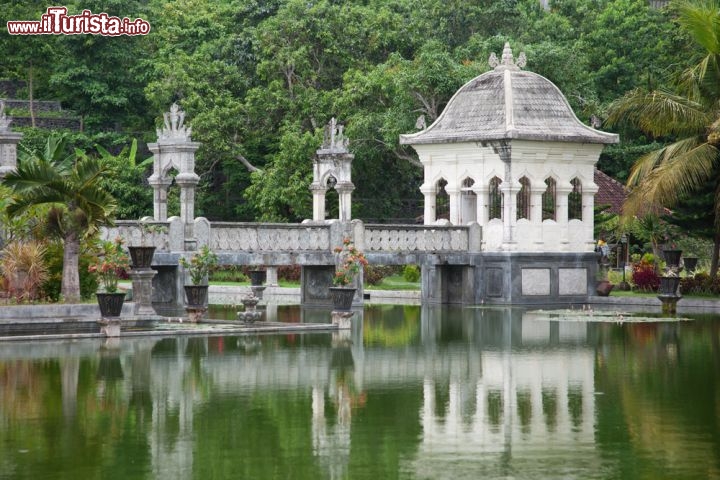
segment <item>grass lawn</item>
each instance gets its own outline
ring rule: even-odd
[[[420,290],[420,282],[407,282],[402,275],[392,275],[394,276],[387,277],[382,280],[380,284],[376,285],[366,285],[365,288],[371,290]]]

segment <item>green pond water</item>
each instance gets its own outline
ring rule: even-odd
[[[10,342],[0,343],[0,479],[466,479],[720,479],[720,319],[709,317],[688,321],[627,321],[629,317],[576,315],[545,316],[516,309],[465,308],[423,308],[416,306],[367,306],[347,332],[253,336],[180,336],[64,341]],[[304,311],[296,307],[279,307],[272,315],[285,322],[328,321],[328,312]]]

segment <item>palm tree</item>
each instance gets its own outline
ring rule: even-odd
[[[630,92],[610,106],[608,123],[629,122],[652,136],[671,138],[675,141],[638,159],[631,170],[627,184],[632,190],[624,206],[623,215],[629,217],[646,213],[648,205],[671,207],[705,186],[709,179],[715,184],[714,215],[714,246],[712,258],[711,275],[716,277],[718,269],[718,255],[720,248],[720,179],[717,175],[720,158],[720,4],[717,0],[673,1],[672,6],[677,9],[679,26],[702,50],[702,57],[698,63],[670,79],[671,88],[662,88],[652,91],[637,89]]]
[[[32,152],[21,147],[17,169],[2,180],[12,190],[12,197],[7,209],[9,216],[17,216],[32,206],[50,205],[46,221],[50,231],[63,240],[63,266],[61,293],[65,301],[72,302],[80,300],[79,261],[81,240],[97,232],[100,226],[111,224],[115,205],[114,199],[100,187],[100,180],[106,169],[98,160],[85,156],[81,150],[67,156],[67,137],[53,135],[48,138],[43,153]]]

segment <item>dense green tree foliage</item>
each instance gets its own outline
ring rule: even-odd
[[[679,23],[683,31],[688,33],[696,44],[695,62],[669,78],[666,85],[653,90],[641,87],[631,91],[611,105],[611,122],[627,121],[652,136],[673,139],[672,143],[646,154],[636,161],[630,173],[628,183],[634,187],[625,205],[624,215],[641,215],[647,212],[647,205],[671,207],[699,192],[691,201],[696,203],[709,196],[704,195],[710,186],[714,187],[714,201],[708,205],[713,213],[714,235],[715,245],[712,259],[711,276],[717,276],[720,245],[720,137],[720,5],[717,0],[703,0],[698,2],[682,1],[676,2]]]
[[[213,220],[260,220],[297,221],[309,217],[312,156],[319,145],[323,126],[334,116],[345,125],[355,157],[353,179],[355,184],[353,217],[386,221],[397,217],[410,218],[421,213],[419,187],[422,174],[413,151],[398,144],[398,134],[414,132],[421,117],[430,125],[460,85],[489,69],[487,58],[508,40],[515,52],[526,51],[529,69],[550,78],[565,94],[581,120],[604,116],[608,104],[629,89],[656,84],[662,73],[689,63],[693,50],[676,23],[672,9],[651,9],[644,0],[555,0],[544,10],[538,0],[425,1],[397,0],[269,0],[203,0],[106,2],[73,0],[66,4],[71,15],[86,10],[148,20],[152,27],[148,36],[102,37],[89,35],[16,37],[2,33],[0,47],[4,57],[0,76],[33,82],[24,96],[57,100],[83,118],[88,151],[98,144],[116,154],[138,137],[140,152],[155,138],[154,126],[172,102],[179,102],[193,128],[193,139],[203,144],[197,154],[197,173],[201,176],[196,212]],[[600,162],[621,179],[648,142],[637,129],[622,127],[623,143]],[[134,164],[125,156],[114,157],[116,167],[127,161],[132,172],[115,171],[113,192],[143,190],[147,171],[138,171],[143,153]],[[37,20],[48,5],[34,2],[2,2],[7,18]],[[105,143],[110,129],[125,137],[123,142]],[[120,209],[121,216],[139,215]]]

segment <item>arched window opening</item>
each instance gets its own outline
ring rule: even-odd
[[[489,220],[496,219],[502,219],[502,213],[503,207],[502,200],[502,195],[500,188],[502,181],[499,177],[494,177],[490,180],[489,187],[488,209],[489,207],[488,218]]]
[[[582,220],[582,185],[580,180],[576,177],[570,181],[572,189],[568,196],[568,219],[570,220],[575,219]]]
[[[477,221],[477,197],[472,188],[474,184],[474,180],[468,177],[463,180],[461,184],[461,198],[460,223],[465,224]]]
[[[556,220],[556,181],[551,176],[545,180],[546,185],[546,189],[542,196],[542,220],[550,219],[551,220]]]
[[[516,197],[517,201],[517,220],[522,218],[529,219],[530,217],[530,183],[528,177],[522,177],[519,181],[521,187]]]
[[[447,181],[444,179],[440,179],[436,184],[436,219],[449,219],[449,196],[445,188],[447,185]]]

